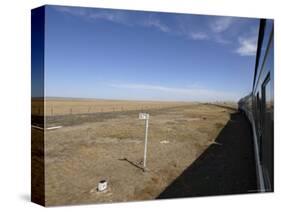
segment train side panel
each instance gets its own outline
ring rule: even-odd
[[[256,60],[256,65],[252,93],[243,98],[239,102],[239,110],[245,114],[251,123],[253,131],[255,151],[256,163],[257,176],[259,188],[261,192],[268,191],[273,191],[274,185],[274,169],[273,165],[274,151],[274,146],[273,142],[274,138],[274,69],[274,24],[273,20],[261,20],[259,35],[258,48]]]
[[[273,21],[267,21],[264,31],[264,38],[262,48],[263,53],[259,59],[259,68],[257,73],[255,82],[253,88],[253,114],[256,128],[258,148],[259,148],[260,164],[261,164],[264,182],[265,191],[273,191],[274,176],[273,169],[273,162],[274,153],[273,149],[274,143],[273,145],[274,115],[274,63],[273,65],[274,57],[274,50]]]

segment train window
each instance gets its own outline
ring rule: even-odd
[[[257,103],[257,107],[259,107],[259,103],[260,97],[259,98],[259,93],[258,91],[256,99]]]
[[[257,121],[256,121],[258,129],[258,134],[260,134],[260,124],[261,126],[260,119],[260,99],[259,92],[257,93],[256,102],[256,115]]]
[[[267,99],[266,92],[266,86],[269,80],[269,79],[268,75],[262,84],[261,96],[260,107],[260,121],[261,127],[260,131],[261,135],[260,144],[260,157],[262,165],[264,162],[264,158],[263,160],[264,154],[264,146],[266,141],[265,140],[265,131],[266,125],[265,121],[266,107],[266,97]]]
[[[269,97],[269,91],[268,86],[267,86],[270,80],[269,75],[270,74],[268,74],[265,79],[263,83],[262,84],[262,100],[260,105],[261,109],[261,111],[260,111],[262,116],[260,117],[262,126],[263,130],[262,128],[263,131],[265,127],[265,116],[267,112],[267,100]]]
[[[260,61],[258,66],[258,70],[261,70],[264,58],[265,58],[267,49],[269,45],[270,37],[272,33],[273,29],[273,20],[268,20],[266,23],[265,28],[264,35],[262,43],[260,58]]]
[[[263,166],[265,173],[264,171],[266,181],[270,184],[271,184],[273,177],[273,141],[272,134],[273,126],[271,122],[270,111],[270,106],[268,105],[270,102],[271,95],[270,90],[270,77],[269,72],[268,74],[264,81],[262,85],[262,93],[261,110],[262,132],[261,153],[261,162]]]
[[[257,92],[256,99],[256,110],[255,108],[256,114],[256,124],[257,128],[258,140],[259,151],[260,159],[260,163],[261,161],[261,153],[262,155],[261,148],[262,139],[261,136],[262,136],[261,133],[261,110],[260,97],[259,92]]]

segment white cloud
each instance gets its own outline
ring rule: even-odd
[[[150,16],[147,20],[144,20],[143,25],[147,27],[154,27],[163,32],[169,32],[170,30],[168,26],[160,21],[161,20],[154,17]]]
[[[210,27],[213,32],[218,33],[225,31],[229,28],[234,21],[234,18],[230,17],[218,17],[220,18],[216,18],[215,21],[210,23]]]
[[[128,25],[132,25],[129,21],[128,22],[129,18],[127,14],[127,13],[120,11],[95,11],[97,12],[92,12],[88,15],[90,19],[96,19],[94,20],[100,19],[104,20],[121,24]]]
[[[181,33],[180,34],[194,40],[207,40],[221,44],[229,44],[231,40],[227,39],[229,34],[221,33],[227,31],[232,25],[233,24],[235,19],[231,17],[209,17],[211,18],[202,19],[202,21],[199,25],[194,23],[188,19],[186,20],[188,21],[183,21],[179,18],[177,19],[178,23],[178,29]]]
[[[99,19],[126,25],[131,25],[131,22],[130,24],[128,13],[124,12],[125,11],[111,10],[113,11],[101,9],[99,10],[93,10],[88,8],[70,7],[58,6],[60,7],[55,7],[56,10],[60,12],[69,14],[73,16],[78,16],[84,18],[89,21],[93,20],[97,20]]]
[[[235,100],[235,101],[239,99],[239,95],[229,92],[225,92],[207,89],[201,88],[179,88],[163,86],[156,85],[142,84],[110,84],[111,87],[117,88],[132,89],[136,91],[141,91],[144,96],[147,92],[156,98],[155,100],[168,100],[191,101],[206,101],[227,100]]]
[[[254,56],[256,54],[257,44],[257,36],[253,36],[251,37],[241,37],[238,39],[239,45],[235,52],[239,54],[241,56]]]
[[[192,32],[191,31],[190,36],[193,40],[205,40],[209,38],[209,37],[206,33],[202,32]]]
[[[60,12],[66,13],[75,16],[79,16],[85,18],[89,21],[94,20],[103,20],[121,24],[129,26],[136,26],[149,27],[154,28],[163,32],[170,32],[170,28],[157,17],[158,16],[153,15],[147,16],[143,16],[139,19],[137,20],[132,18],[130,14],[132,14],[130,12],[119,10],[108,10],[104,9],[94,10],[86,8],[82,8],[62,7],[56,7],[56,10]]]
[[[215,42],[222,45],[230,44],[237,45],[233,38],[242,33],[241,28],[233,25],[236,23],[240,23],[237,18],[231,17],[206,17],[198,24],[194,23],[190,17],[182,16],[175,16],[174,22],[167,22],[158,15],[154,13],[145,15],[143,14],[134,16],[132,12],[120,10],[94,9],[74,7],[67,7],[61,6],[54,8],[58,11],[69,14],[73,16],[78,16],[88,21],[103,20],[112,22],[132,27],[133,26],[152,28],[160,31],[166,33],[183,38],[185,38],[199,41],[204,40]],[[242,38],[240,37],[238,41],[239,48],[234,47],[234,51],[242,56],[248,56],[255,55],[256,49],[256,42],[255,38]],[[232,28],[233,26],[235,30],[233,32]]]
[[[54,9],[60,12],[67,13],[71,15],[78,16],[83,16],[87,15],[87,10],[85,8],[75,7],[76,8],[72,7],[59,6],[55,7],[54,8]]]

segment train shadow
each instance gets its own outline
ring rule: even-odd
[[[220,195],[250,193],[257,192],[257,185],[255,165],[253,141],[251,127],[247,119],[240,113],[235,112],[230,115],[230,119],[221,131],[212,145],[211,145],[188,167],[167,187],[162,192],[157,198],[158,199],[189,197],[202,196]]]

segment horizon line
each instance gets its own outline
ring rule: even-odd
[[[192,102],[198,102],[202,103],[207,102],[238,102],[234,100],[212,100],[208,101],[204,100],[160,100],[154,99],[156,100],[148,99],[131,99],[113,98],[104,98],[86,97],[75,97],[57,96],[47,96],[41,97],[37,96],[39,97],[32,97],[30,98],[34,99],[38,98],[37,99],[41,98],[48,99],[59,99],[80,100],[103,100],[107,101],[111,100],[118,101],[140,101],[157,102],[187,102],[185,103]]]

